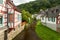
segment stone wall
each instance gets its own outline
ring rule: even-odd
[[[0,33],[0,40],[4,40],[4,31]]]
[[[0,28],[0,40],[6,40],[7,38],[6,34],[8,34],[6,32],[7,28]]]
[[[24,30],[25,25],[24,23],[21,27],[21,24],[19,28],[18,25],[15,30],[12,30],[9,34],[7,28],[0,28],[0,40],[11,40],[15,37],[23,30]]]
[[[25,25],[22,26],[19,28],[20,27],[16,27],[16,29],[11,31],[8,35],[8,40],[12,40],[15,36],[16,38],[16,34],[17,36],[23,29],[24,31],[24,27]]]

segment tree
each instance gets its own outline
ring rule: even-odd
[[[22,10],[22,20],[27,22],[30,23],[32,19],[31,15],[28,11]]]
[[[41,8],[42,9],[45,10],[45,9],[50,8],[55,6],[60,5],[60,0],[38,0],[24,4],[22,4],[18,6],[16,6],[22,10],[25,10],[29,12],[30,14],[34,14],[39,12]]]

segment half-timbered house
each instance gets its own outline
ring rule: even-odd
[[[8,27],[10,29],[15,29],[16,27],[21,25],[21,21],[23,21],[21,19],[22,17],[20,12],[15,5],[14,6],[13,0],[0,0],[0,27]]]

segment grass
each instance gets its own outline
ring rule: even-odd
[[[46,26],[40,23],[42,22],[38,21],[36,26],[36,30],[35,30],[37,34],[41,39],[42,37],[42,40],[60,40],[60,33],[54,31],[50,29]]]

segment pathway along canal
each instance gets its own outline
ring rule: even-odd
[[[11,40],[40,40],[42,39],[38,37],[35,31],[36,21],[32,22],[28,27],[29,28],[26,28],[13,39]]]

